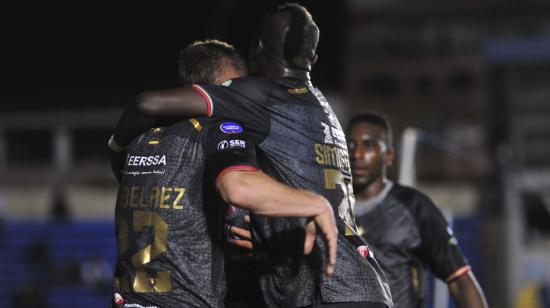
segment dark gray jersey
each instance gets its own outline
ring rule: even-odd
[[[439,210],[427,196],[412,188],[402,186],[394,183],[393,186],[379,197],[364,203],[357,202],[357,222],[368,241],[372,245],[378,260],[382,266],[388,278],[393,297],[395,307],[424,307],[427,290],[428,266],[441,280],[447,280],[455,278],[469,270],[467,263],[458,246],[452,230]]]
[[[258,146],[258,157],[264,170],[291,186],[317,192],[327,198],[333,206],[340,232],[338,244],[338,257],[334,275],[328,278],[322,274],[326,253],[324,243],[319,240],[315,252],[306,258],[302,255],[305,219],[269,218],[254,216],[252,229],[256,246],[266,251],[270,261],[269,270],[261,274],[261,284],[265,299],[269,306],[285,307],[304,306],[319,302],[348,302],[369,301],[391,304],[388,286],[377,262],[371,255],[364,257],[357,250],[360,245],[365,252],[366,243],[353,234],[356,230],[353,213],[354,201],[346,140],[343,132],[330,106],[319,90],[304,82],[287,80],[275,82],[253,77],[235,78],[224,86],[207,85],[194,87],[204,96],[214,115],[235,118],[249,128],[251,137]]]
[[[225,294],[225,283],[223,271],[223,254],[215,243],[221,221],[218,214],[224,212],[219,203],[205,203],[203,194],[205,178],[213,178],[229,169],[237,168],[254,169],[256,164],[253,148],[239,124],[234,122],[204,119],[192,119],[188,121],[182,121],[167,127],[155,128],[135,139],[127,148],[127,157],[118,194],[115,214],[118,248],[115,279],[115,290],[129,307],[222,307]],[[209,170],[209,174],[205,176],[205,170]],[[205,185],[214,185],[211,181]]]

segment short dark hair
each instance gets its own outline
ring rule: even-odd
[[[391,125],[389,121],[385,115],[380,113],[372,112],[362,112],[364,113],[357,114],[351,118],[348,124],[348,132],[351,131],[352,127],[358,123],[368,123],[376,125],[382,128],[385,132],[386,138],[386,142],[388,146],[393,146],[393,134]]]
[[[217,40],[207,40],[203,41],[197,41],[191,44],[181,51],[178,62],[178,76],[183,85],[188,85],[198,83],[213,83],[216,79],[221,69],[226,65],[231,65],[238,72],[246,74],[247,70],[245,62],[239,52],[231,45],[225,42]]]

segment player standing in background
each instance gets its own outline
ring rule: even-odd
[[[392,182],[386,176],[387,168],[392,165],[394,157],[391,126],[386,117],[373,113],[363,113],[352,118],[349,124],[347,133],[354,189],[356,193],[356,220],[365,238],[374,248],[377,257],[388,278],[395,306],[404,308],[421,307],[426,303],[428,271],[427,266],[438,278],[447,282],[450,294],[458,307],[468,308],[487,307],[484,296],[458,245],[451,228],[436,205],[424,194],[415,189]]]
[[[367,246],[357,234],[353,211],[354,201],[346,140],[340,125],[329,104],[320,91],[312,86],[309,74],[317,58],[316,51],[319,35],[319,31],[310,14],[304,7],[296,4],[286,4],[264,18],[258,30],[251,52],[249,66],[251,74],[262,77],[241,77],[225,82],[223,86],[204,84],[176,89],[144,93],[139,97],[136,110],[157,117],[172,115],[212,115],[237,119],[249,129],[251,139],[258,145],[262,169],[291,186],[317,192],[329,200],[335,212],[339,229],[338,257],[333,276],[328,277],[318,274],[324,259],[325,246],[320,242],[313,254],[305,258],[301,252],[304,236],[305,219],[268,219],[259,215],[252,215],[252,228],[255,248],[266,252],[269,257],[268,270],[260,275],[261,288],[266,304],[272,307],[299,307],[312,305],[326,307],[383,307],[392,305],[389,287],[379,266]],[[140,129],[128,130],[137,122],[128,114],[121,121],[114,138],[118,143],[125,144]]]
[[[254,148],[242,126],[235,122],[219,119],[200,118],[180,121],[168,126],[152,129],[132,141],[124,150],[127,155],[120,176],[120,185],[115,212],[118,250],[114,283],[116,292],[112,302],[115,307],[222,307],[225,294],[225,281],[223,275],[223,254],[215,242],[220,240],[221,214],[225,212],[218,200],[213,200],[213,193],[216,189],[225,201],[268,216],[288,216],[311,217],[318,227],[328,238],[328,245],[332,247],[330,262],[334,263],[337,231],[331,207],[326,199],[316,194],[288,187],[277,182],[257,169]],[[221,82],[227,78],[246,73],[238,67],[239,56],[230,45],[215,41],[191,44],[182,55],[180,66],[184,83],[204,81]],[[113,150],[123,150],[111,141],[110,145]]]

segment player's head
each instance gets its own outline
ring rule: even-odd
[[[392,130],[391,125],[385,116],[371,112],[366,112],[354,116],[349,122],[347,131],[348,147],[353,178],[354,191],[359,192],[378,180],[383,180],[386,176],[386,168],[393,163],[394,155],[394,150],[392,144]]]
[[[317,59],[316,50],[319,38],[319,30],[312,17],[306,8],[298,4],[292,3],[288,3],[278,7],[276,11],[267,15],[263,18],[256,35],[251,46],[249,63],[251,73],[257,75],[269,77],[270,71],[275,67],[283,68],[289,70],[294,70],[298,72],[310,72]]]
[[[244,60],[236,49],[228,43],[216,40],[208,40],[204,41],[196,41],[188,46],[180,52],[178,67],[178,75],[183,85],[188,85],[198,83],[213,83],[220,84],[227,80],[247,74],[247,70]]]

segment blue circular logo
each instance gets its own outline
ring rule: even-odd
[[[228,134],[233,134],[240,133],[244,130],[243,129],[239,124],[232,122],[225,122],[220,125],[220,130],[225,133]]]

